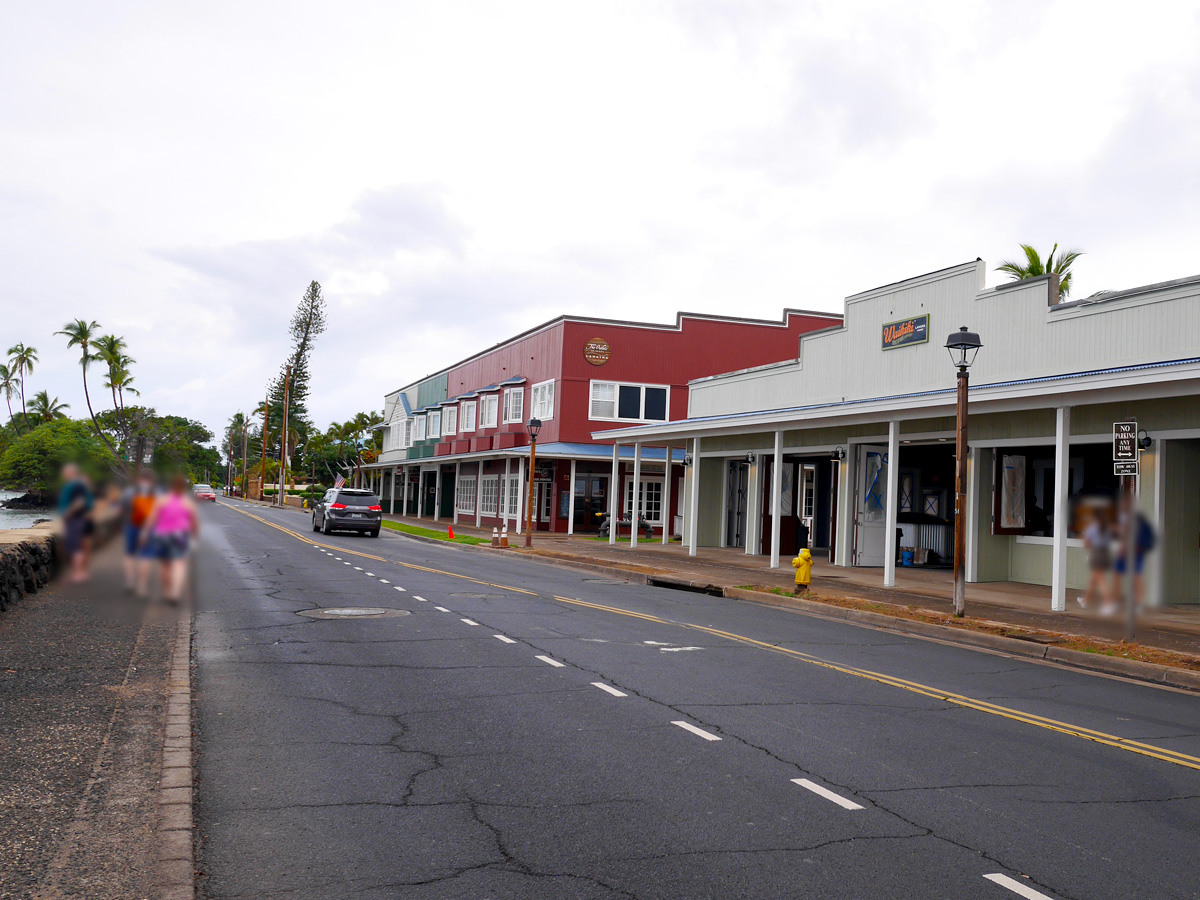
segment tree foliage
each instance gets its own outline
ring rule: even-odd
[[[1072,277],[1070,270],[1072,265],[1084,252],[1074,249],[1065,251],[1055,260],[1058,245],[1055,243],[1050,253],[1044,261],[1032,245],[1024,244],[1019,245],[1026,258],[1022,261],[1005,260],[997,267],[996,271],[1004,272],[1012,276],[1013,280],[1022,280],[1048,274],[1059,274],[1059,295],[1064,299],[1070,294]]]
[[[105,474],[105,467],[111,456],[88,422],[61,418],[39,425],[11,442],[0,458],[0,483],[14,489],[47,492],[56,484],[62,467],[68,462],[75,462],[95,479]]]
[[[286,372],[290,366],[291,377],[287,392],[288,402],[289,456],[299,446],[306,443],[312,430],[307,404],[310,380],[309,359],[317,338],[326,328],[326,305],[319,283],[315,280],[310,283],[296,309],[289,326],[292,348],[287,360],[269,386],[270,409],[268,419],[268,454],[278,457],[280,452],[279,436],[282,430]]]

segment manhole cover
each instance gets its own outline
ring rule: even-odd
[[[628,584],[628,582],[613,579],[591,578],[586,578],[581,580],[586,583],[605,585],[621,585]]]
[[[379,618],[403,616],[409,615],[410,611],[386,608],[360,607],[336,607],[334,608],[322,608],[300,611],[299,615],[317,619]]]

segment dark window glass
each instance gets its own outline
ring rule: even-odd
[[[645,408],[644,419],[651,421],[665,421],[667,417],[667,390],[663,388],[656,388],[646,387],[645,392]]]
[[[627,419],[641,419],[641,386],[619,386],[618,418]]]
[[[336,501],[349,506],[365,506],[380,505],[380,501],[374,493],[363,491],[348,491],[344,490],[339,492],[338,500]]]

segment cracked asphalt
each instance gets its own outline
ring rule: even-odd
[[[992,874],[1050,898],[1200,898],[1200,769],[1200,697],[713,596],[619,583],[518,557],[420,543],[398,536],[312,535],[302,513],[237,504],[205,511],[196,622],[197,821],[201,896],[212,898],[711,898],[1018,897]],[[404,610],[406,616],[329,620],[300,617],[299,611],[350,605]],[[1107,743],[1081,736],[1086,729],[1112,737]]]

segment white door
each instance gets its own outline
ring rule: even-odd
[[[545,523],[550,522],[552,507],[552,483],[548,482],[535,482],[535,509],[537,512],[538,521]]]
[[[815,539],[816,470],[816,465],[806,464],[801,467],[801,483],[799,513],[803,524],[808,530],[810,548],[814,545]]]
[[[885,542],[888,469],[887,447],[883,446],[857,445],[855,504],[854,563],[858,566],[883,566],[885,562]]]

